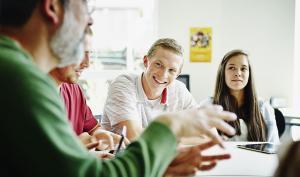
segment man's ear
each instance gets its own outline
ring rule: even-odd
[[[59,25],[60,23],[61,16],[63,13],[63,8],[64,10],[62,3],[61,4],[60,0],[42,0],[42,10],[47,19],[52,23],[56,25]]]
[[[148,57],[145,55],[143,59],[143,63],[146,69],[148,66]]]

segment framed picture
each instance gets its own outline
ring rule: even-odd
[[[212,29],[211,27],[208,27],[204,28],[190,28],[190,61],[193,62],[211,62],[212,42]]]

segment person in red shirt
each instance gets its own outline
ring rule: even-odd
[[[95,148],[93,147],[98,146],[98,149],[103,150],[108,148],[113,150],[115,145],[119,142],[121,136],[105,130],[103,130],[87,104],[86,99],[80,86],[77,81],[81,74],[83,70],[89,67],[89,50],[90,48],[92,32],[90,28],[87,28],[87,34],[85,38],[85,50],[86,48],[85,56],[83,60],[79,66],[72,65],[65,67],[60,68],[56,68],[49,73],[59,86],[59,91],[65,105],[66,110],[69,121],[72,126],[74,131],[79,137],[81,141],[85,144],[88,149]],[[102,143],[98,144],[98,142],[94,139],[101,140]],[[130,142],[125,138],[125,145]],[[67,73],[69,74],[62,74]]]
[[[81,88],[79,84],[73,83],[75,84],[69,83],[61,83],[59,88],[60,90],[60,94],[64,101],[69,120],[72,125],[73,129],[76,133],[78,135],[83,134],[81,133],[87,132],[90,134],[99,127],[98,121],[97,121],[86,102],[86,100]]]

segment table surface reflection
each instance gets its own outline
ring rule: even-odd
[[[249,176],[256,176],[260,177],[261,176],[266,177],[273,176],[273,175],[278,164],[278,159],[277,154],[268,154],[247,150],[238,148],[236,145],[241,144],[252,144],[248,142],[225,142],[226,149],[222,150],[220,147],[216,146],[208,150],[205,154],[215,154],[225,152],[231,153],[231,159],[218,162],[217,166],[213,169],[209,171],[204,171],[198,172],[195,176],[199,177],[202,176],[216,176],[214,177],[223,176],[231,176],[235,177],[240,176],[238,177]]]

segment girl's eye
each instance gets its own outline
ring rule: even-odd
[[[242,71],[247,71],[249,69],[245,68],[242,68]]]

